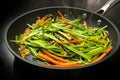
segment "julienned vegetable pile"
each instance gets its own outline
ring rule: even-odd
[[[108,55],[112,49],[112,43],[110,39],[109,38],[109,32],[106,30],[105,30],[107,27],[107,25],[100,28],[101,27],[91,27],[87,25],[86,21],[83,21],[83,23],[79,17],[73,20],[67,19],[59,10],[58,12],[58,16],[55,17],[54,15],[50,14],[48,14],[40,18],[40,17],[37,19],[35,23],[31,24],[27,24],[27,27],[24,32],[19,35],[16,35],[16,39],[11,41],[16,43],[19,47],[19,53],[22,58],[26,58],[27,56],[32,55],[33,60],[37,61],[38,63],[43,65],[56,67],[65,68],[69,67],[82,66],[97,62],[104,58],[104,57]]]

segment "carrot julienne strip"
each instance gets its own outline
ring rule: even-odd
[[[37,52],[37,57],[45,59],[47,61],[57,65],[61,64],[61,63],[55,60],[44,54],[38,53]]]
[[[44,49],[42,49],[43,53],[50,57],[55,59],[56,60],[60,61],[61,62],[72,62],[66,59],[61,58],[52,54],[46,50]]]
[[[23,51],[20,51],[20,56],[23,58],[25,58],[25,55]]]
[[[48,66],[60,68],[69,68],[73,67],[84,66],[84,64],[80,64],[77,62],[68,62],[70,63],[65,63],[58,65],[48,65]]]
[[[88,28],[87,22],[85,21],[84,20],[83,25],[85,28]]]

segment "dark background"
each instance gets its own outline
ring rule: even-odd
[[[9,80],[13,80],[15,79],[15,75],[13,70],[14,61],[14,57],[7,49],[4,43],[4,41],[3,37],[5,29],[10,22],[15,18],[20,15],[26,12],[37,8],[53,6],[69,6],[78,7],[82,8],[87,9],[94,12],[103,6],[107,0],[1,0],[0,3],[0,36],[0,55],[0,79]],[[98,70],[91,70],[93,71],[93,75],[89,74],[85,77],[89,77],[87,78],[84,79],[86,80],[90,80],[94,79],[98,80],[99,79],[110,78],[119,79],[119,75],[120,67],[119,69],[120,57],[120,49],[112,58],[103,65],[100,66],[96,69]],[[114,23],[118,28],[120,32],[120,2],[115,5],[115,6],[108,10],[104,16]],[[74,79],[79,79],[80,74]],[[21,71],[20,74],[23,74]],[[24,80],[24,78],[22,79]],[[65,2],[62,2],[63,1]],[[95,73],[97,74],[94,74]]]

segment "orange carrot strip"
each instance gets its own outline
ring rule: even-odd
[[[53,59],[46,55],[39,53],[38,52],[37,57],[45,59],[47,61],[57,65],[60,65],[61,63]]]
[[[59,15],[60,15],[62,19],[61,18],[61,22],[67,22],[71,20],[66,19],[60,11],[59,10],[57,11]]]
[[[69,29],[74,27],[72,25],[68,25],[66,26],[65,27],[65,28],[69,28]]]
[[[84,66],[86,64],[80,64],[77,62],[68,62],[70,63],[65,63],[58,65],[47,65],[50,66],[60,68],[67,68],[80,66]]]
[[[20,45],[20,47],[18,49],[19,51],[23,49],[24,47],[24,45]]]
[[[61,62],[71,62],[71,61],[61,58],[52,54],[46,50],[44,49],[42,49],[43,53],[50,57],[55,59]]]
[[[106,39],[108,35],[105,33],[104,32],[104,37],[103,35],[102,39]]]
[[[72,40],[69,42],[76,43],[81,43],[81,40],[75,39],[73,40]]]
[[[63,15],[59,10],[57,11],[59,15],[63,18],[65,17]]]
[[[96,59],[91,62],[92,63],[94,63],[100,61],[102,59],[111,51],[113,47],[111,45],[103,54]]]
[[[23,51],[20,51],[20,56],[23,58],[25,58],[25,55]]]
[[[43,22],[47,19],[53,15],[49,14],[45,16],[40,19],[39,24],[43,25]]]
[[[84,64],[80,64],[78,62],[71,62],[71,61],[68,61],[66,63],[61,63],[61,62],[59,62],[51,58],[51,53],[49,54],[49,52],[46,52],[46,50],[44,49],[42,51],[45,51],[45,54],[41,54],[39,53],[37,54],[38,57],[41,58],[45,59],[46,61],[53,63],[54,65],[50,65],[50,64],[45,66],[58,67],[58,68],[67,68],[67,67],[83,66]],[[61,58],[57,57],[57,59],[60,59],[61,60]],[[52,55],[52,57],[54,57],[54,55]],[[49,54],[49,56],[47,54]],[[46,53],[48,53],[46,54]],[[55,56],[56,57],[56,56]],[[63,59],[62,60],[63,60]],[[66,60],[65,61],[66,61]]]
[[[42,24],[45,20],[47,17],[45,16],[44,18],[43,16],[40,20],[39,24]]]
[[[26,28],[24,32],[26,33],[30,32],[30,29],[28,28]]]
[[[65,18],[61,18],[60,20],[59,18],[59,22],[68,22],[71,21]]]
[[[83,25],[85,28],[88,28],[87,22],[85,21],[84,20]]]

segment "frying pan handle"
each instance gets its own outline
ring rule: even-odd
[[[104,4],[100,9],[95,12],[102,15],[104,15],[107,10],[111,8],[117,3],[120,1],[120,0],[110,0]]]

